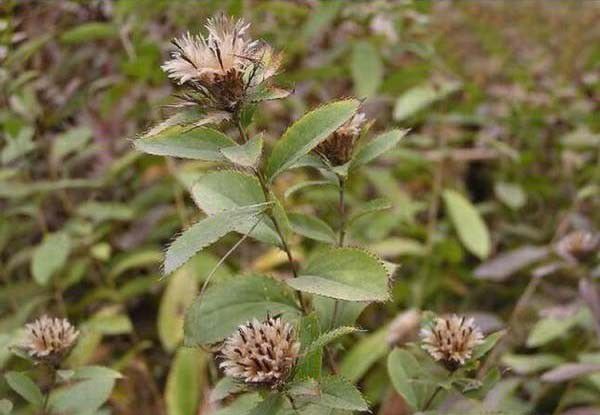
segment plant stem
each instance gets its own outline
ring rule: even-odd
[[[51,393],[54,388],[56,384],[57,378],[57,368],[53,364],[49,364],[48,366],[51,372],[51,382],[49,387],[45,394],[43,404],[41,408],[40,415],[48,415],[50,414],[48,406],[49,406],[49,400]]]
[[[346,231],[346,223],[345,200],[345,179],[341,176],[338,175],[339,187],[339,198],[338,209],[340,216],[339,240],[338,245],[340,247],[344,246],[344,242]]]
[[[287,256],[290,267],[294,278],[298,277],[292,253],[284,234],[278,221],[271,208],[267,213],[267,214],[273,223],[276,231],[281,241],[282,247]],[[266,201],[271,200],[271,191],[266,180],[261,171],[256,167],[253,171],[259,182],[263,192]],[[238,117],[236,120],[236,124],[243,142],[247,142],[248,137]],[[306,308],[300,291],[295,291],[299,302],[304,314],[308,314],[307,306]]]
[[[423,409],[423,411],[424,411],[428,410],[431,404],[432,404],[434,400],[442,389],[439,385],[434,392],[430,397],[426,403]]]

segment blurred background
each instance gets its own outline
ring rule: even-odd
[[[271,146],[290,122],[318,104],[346,95],[365,98],[362,110],[373,121],[372,132],[398,127],[412,129],[399,147],[349,181],[350,206],[379,197],[391,199],[393,209],[363,216],[350,230],[350,244],[363,246],[402,266],[395,277],[393,302],[369,306],[359,321],[368,332],[357,335],[341,350],[343,374],[360,384],[377,414],[409,413],[388,382],[384,356],[397,339],[387,325],[399,313],[411,308],[473,314],[487,332],[508,326],[512,330],[493,357],[505,370],[505,378],[489,397],[489,409],[512,414],[596,414],[600,403],[600,375],[589,372],[561,379],[541,379],[540,374],[568,362],[599,364],[600,299],[592,284],[600,278],[597,253],[584,260],[555,254],[555,244],[574,230],[597,232],[600,218],[600,1],[442,1],[108,0],[68,1],[2,0],[0,12],[0,368],[25,368],[27,363],[8,352],[22,325],[42,313],[69,317],[82,329],[82,336],[67,364],[99,363],[124,373],[107,406],[114,414],[212,414],[215,409],[206,397],[218,374],[215,365],[204,351],[182,348],[182,316],[202,280],[237,238],[226,239],[169,278],[160,279],[163,251],[171,236],[200,217],[186,190],[208,164],[143,155],[133,150],[131,140],[168,114],[173,90],[160,66],[171,50],[170,39],[186,31],[201,32],[206,18],[221,10],[252,22],[251,34],[267,41],[285,54],[284,70],[276,81],[295,90],[289,99],[263,104],[256,114],[255,131],[264,131]],[[218,273],[257,270],[275,273],[284,262],[281,253],[247,241]],[[336,226],[337,192],[314,186],[286,195],[285,202],[292,210],[315,213]],[[460,192],[482,217],[491,242],[489,251],[459,229],[470,225],[470,218],[450,217],[443,195],[447,188]],[[277,184],[281,194],[295,183],[312,178],[309,170],[283,176]],[[292,242],[298,258],[302,258],[317,242],[299,239]],[[0,380],[0,396],[11,396],[5,384]]]

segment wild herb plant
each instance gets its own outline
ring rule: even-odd
[[[185,345],[212,350],[225,376],[216,387],[217,400],[239,393],[259,391],[261,397],[251,414],[274,414],[288,409],[295,413],[329,413],[333,411],[367,411],[370,407],[354,384],[337,374],[336,352],[330,346],[344,336],[361,330],[355,326],[357,317],[369,303],[389,301],[396,264],[387,262],[362,248],[346,245],[346,226],[361,215],[386,208],[386,201],[373,200],[349,213],[345,201],[345,182],[350,175],[360,174],[360,168],[396,146],[408,131],[394,129],[367,140],[366,120],[357,99],[349,98],[323,104],[294,121],[270,148],[261,134],[249,134],[254,115],[263,101],[287,98],[289,92],[274,85],[271,78],[278,72],[283,58],[266,43],[248,39],[249,24],[220,15],[206,24],[207,35],[186,34],[172,42],[175,48],[171,58],[162,67],[180,88],[175,113],[135,141],[136,149],[151,154],[215,163],[215,169],[202,175],[192,187],[192,198],[206,216],[176,236],[166,250],[163,267],[166,278],[196,254],[233,231],[241,236],[207,277],[200,293],[186,312],[184,328]],[[471,319],[456,316],[436,319],[431,328],[423,328],[423,347],[440,365],[419,363],[422,353],[398,349],[389,356],[389,371],[395,387],[415,410],[431,409],[440,391],[458,390],[465,393],[491,387],[498,378],[498,371],[479,382],[471,377],[478,361],[493,345],[499,336],[484,337]],[[289,211],[274,190],[274,182],[289,170],[311,168],[321,176],[318,185],[336,187],[339,196],[337,229],[316,216]],[[280,249],[287,257],[288,274],[276,276],[242,272],[233,278],[217,281],[212,278],[216,270],[248,237]],[[323,243],[305,260],[297,260],[290,242],[294,234]],[[309,181],[299,186],[315,185]]]

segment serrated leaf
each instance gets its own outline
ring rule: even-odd
[[[172,363],[167,379],[165,390],[165,402],[168,415],[186,415],[198,413],[198,409],[200,404],[202,391],[206,383],[206,365],[208,361],[208,357],[206,353],[200,349],[184,348],[179,348]]]
[[[45,236],[41,244],[36,247],[33,254],[31,265],[31,270],[34,280],[41,285],[46,285],[52,276],[64,266],[71,250],[71,240],[68,234],[63,232],[53,233]]]
[[[343,327],[339,327],[333,330],[327,332],[319,336],[310,346],[306,351],[306,353],[310,353],[321,348],[343,336],[361,331],[358,328],[345,326]]]
[[[266,276],[253,275],[251,276],[240,276],[234,279],[217,283],[209,287],[201,298],[197,298],[186,313],[184,326],[185,344],[191,346],[211,344],[222,340],[228,336],[240,325],[254,318],[263,320],[269,312],[272,316],[283,312],[283,319],[292,320],[298,317],[300,313],[293,292],[284,284]]]
[[[395,147],[409,131],[408,129],[401,130],[397,129],[380,134],[357,150],[356,154],[353,156],[350,168],[354,169],[355,168],[366,164],[387,152]]]
[[[262,133],[252,138],[246,143],[223,148],[220,151],[226,159],[235,164],[244,167],[255,167],[259,162],[263,147],[263,142]]]
[[[469,200],[456,191],[446,189],[443,193],[443,199],[450,218],[455,229],[462,243],[468,250],[479,258],[484,259],[489,256],[491,249],[491,239],[486,225],[479,213]]]
[[[449,95],[459,90],[461,86],[461,82],[447,81],[437,85],[428,83],[424,85],[414,87],[408,90],[398,98],[395,104],[393,115],[394,120],[398,121],[402,121],[413,115],[437,101],[443,99]]]
[[[302,318],[299,325],[298,338],[301,343],[301,355],[295,368],[294,380],[304,380],[309,378],[318,379],[321,377],[322,365],[322,357],[323,353],[322,349],[316,349],[310,352],[308,350],[314,341],[319,337],[320,331],[319,319],[315,313],[312,313],[307,316]]]
[[[351,248],[333,248],[321,252],[313,256],[307,264],[306,268],[302,270],[299,277],[287,280],[288,285],[298,290],[328,297],[351,301],[384,301],[389,297],[388,286],[389,275],[381,260],[362,250]]]
[[[223,161],[226,159],[220,151],[223,148],[232,146],[237,144],[230,137],[216,130],[210,128],[204,127],[193,128],[188,126],[175,125],[167,128],[153,136],[147,136],[134,140],[134,144],[137,150],[150,154],[176,157],[207,161]]]
[[[38,407],[42,406],[44,399],[42,392],[39,388],[29,377],[22,373],[13,371],[5,373],[4,377],[10,388],[28,402]]]
[[[359,105],[359,100],[349,99],[326,104],[306,114],[291,125],[277,142],[269,158],[266,171],[268,179],[272,180],[279,174],[289,168],[303,156],[307,154],[345,122],[355,113]]]
[[[201,220],[186,230],[171,243],[167,249],[163,268],[166,276],[187,262],[191,257],[199,252],[204,248],[217,241],[228,233],[243,228],[250,228],[260,220],[259,215],[263,212],[267,205],[264,203],[258,205],[242,207],[214,214]]]
[[[338,376],[332,376],[321,379],[319,383],[321,391],[321,396],[312,401],[321,406],[351,411],[366,411],[369,409],[367,403],[358,389],[350,382]]]
[[[376,93],[382,81],[384,69],[378,50],[369,41],[360,41],[355,44],[352,51],[351,64],[351,70],[356,96],[361,98],[365,97],[369,97]]]
[[[198,207],[208,215],[214,215],[225,210],[230,210],[247,206],[252,206],[267,202],[257,177],[232,170],[223,170],[210,172],[200,177],[192,189],[192,196]],[[255,227],[250,236],[263,242],[278,246],[282,244],[270,218],[265,217],[259,225]],[[239,225],[235,230],[242,234],[248,234],[254,223]]]
[[[337,240],[336,234],[327,223],[316,217],[298,213],[289,213],[288,216],[292,230],[297,233],[305,237],[326,243],[335,244]]]

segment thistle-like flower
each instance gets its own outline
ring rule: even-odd
[[[568,261],[573,262],[584,259],[595,251],[600,245],[600,234],[594,234],[593,232],[582,230],[578,230],[568,234],[558,241],[558,242],[555,246],[555,251],[562,257]]]
[[[208,36],[186,34],[172,41],[176,49],[171,58],[162,65],[162,69],[177,83],[189,87],[188,91],[181,96],[187,105],[197,104],[209,109],[236,113],[247,94],[277,73],[281,63],[281,56],[275,53],[270,46],[262,42],[247,38],[246,33],[250,25],[241,20],[235,21],[222,15],[209,19],[206,27]]]
[[[453,315],[448,318],[436,318],[431,326],[423,328],[420,334],[422,342],[422,347],[437,361],[441,361],[448,369],[452,371],[463,365],[472,355],[474,347],[482,343],[484,338],[482,332],[474,323],[472,318],[467,319],[456,315]]]
[[[350,160],[353,152],[356,141],[360,135],[363,126],[366,121],[366,116],[362,113],[357,113],[349,120],[341,126],[329,137],[315,148],[316,153],[323,157],[334,166],[342,165]]]
[[[263,323],[255,319],[238,327],[237,331],[225,340],[221,353],[223,360],[220,365],[226,375],[249,384],[265,385],[275,388],[283,382],[290,373],[297,359],[300,345],[296,338],[295,331],[291,324],[283,322],[280,317],[268,317]]]
[[[80,332],[66,319],[52,318],[45,315],[30,323],[25,325],[25,336],[21,344],[22,349],[34,359],[38,361],[56,364],[68,353],[73,346]]]

